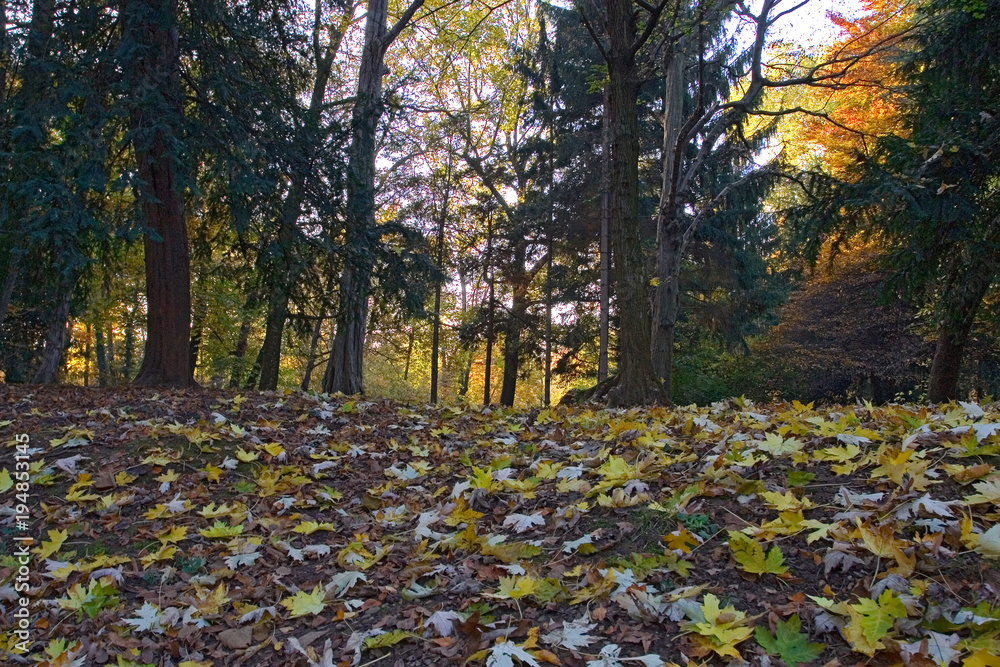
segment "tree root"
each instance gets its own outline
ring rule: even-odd
[[[651,375],[643,379],[641,385],[637,387],[630,387],[631,392],[618,385],[620,376],[616,374],[610,376],[603,381],[587,389],[571,389],[560,400],[560,405],[605,405],[612,408],[645,405],[668,405],[662,385],[659,380]]]

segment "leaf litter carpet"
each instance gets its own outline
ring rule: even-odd
[[[813,665],[1000,666],[1000,413],[996,404],[825,406],[731,400],[707,406],[621,411],[557,408],[524,412],[400,405],[391,402],[298,394],[0,387],[0,664],[196,667],[222,665],[419,667],[425,665],[652,667],[667,665]],[[30,558],[17,551],[26,535],[31,535]],[[27,601],[27,621],[14,616]]]

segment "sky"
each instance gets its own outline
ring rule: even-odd
[[[859,0],[810,0],[806,5],[779,20],[768,34],[772,40],[780,39],[796,42],[804,46],[809,46],[831,41],[837,34],[837,28],[827,19],[827,13],[831,11],[851,16],[860,12],[861,6]],[[777,6],[778,11],[795,6],[797,0],[785,0]],[[759,5],[759,2],[755,2],[751,5]]]

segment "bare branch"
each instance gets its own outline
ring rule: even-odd
[[[603,45],[601,40],[594,29],[582,8],[578,9],[583,23],[602,56],[606,62],[610,63],[610,58]]]
[[[407,8],[402,15],[396,22],[381,41],[381,46],[384,51],[396,38],[400,33],[408,24],[415,14],[425,2],[425,0],[413,0]]]
[[[669,0],[662,0],[658,6],[651,9],[647,24],[643,32],[633,45],[631,50],[633,55],[637,54],[638,52],[651,36],[656,28],[660,17]]]

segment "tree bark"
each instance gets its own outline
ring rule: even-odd
[[[610,278],[610,266],[611,262],[609,232],[610,204],[610,145],[609,120],[609,90],[605,84],[603,102],[601,176],[601,225],[599,245],[600,259],[600,329],[598,371],[598,384],[608,378],[609,338]]]
[[[109,366],[106,353],[106,348],[104,330],[101,324],[97,324],[94,328],[96,359],[98,375],[98,386],[103,388],[109,386]],[[89,364],[89,353],[88,356],[88,366]]]
[[[492,355],[495,333],[494,328],[495,294],[494,290],[495,286],[494,273],[492,267],[492,244],[493,240],[492,229],[492,214],[487,218],[487,264],[484,268],[487,273],[488,288],[486,346],[484,365],[484,390],[483,407],[492,405],[491,386],[492,364]]]
[[[123,358],[122,375],[121,380],[125,383],[130,382],[132,374],[134,358],[135,338],[135,322],[134,320],[135,306],[133,302],[133,309],[129,310],[125,325],[125,333],[124,344],[125,348]]]
[[[203,339],[208,306],[207,301],[201,289],[195,301],[190,341],[189,346],[190,367],[193,374],[197,368],[197,364],[201,346]]]
[[[60,361],[64,354],[66,347],[68,322],[73,290],[72,281],[62,281],[57,304],[47,330],[45,345],[40,365],[32,379],[33,384],[56,384]]]
[[[439,281],[435,287],[435,294],[434,317],[432,339],[431,384],[430,404],[438,404],[439,355],[441,316],[441,297],[442,285]],[[450,195],[451,175],[451,162],[452,156],[450,150],[447,159],[445,191],[437,232],[437,263],[438,269],[444,272],[444,253],[445,229]]]
[[[995,270],[986,270],[978,267],[953,276],[942,297],[942,316],[938,324],[935,350],[930,371],[927,400],[931,403],[946,402],[957,398],[960,369],[965,347],[977,313],[994,278]]]
[[[525,294],[516,285],[511,310],[508,314],[504,335],[504,363],[500,401],[501,406],[514,406],[519,365],[520,349],[520,337],[523,326],[523,320],[527,311],[528,302]]]
[[[318,315],[311,338],[309,354],[306,369],[300,387],[301,391],[308,391],[311,383],[311,376],[314,369],[317,354],[318,346],[322,331],[322,325],[326,318],[326,313],[321,310]]]
[[[312,177],[309,166],[292,171],[289,176],[291,181],[278,221],[278,240],[274,259],[277,265],[274,271],[275,281],[269,296],[264,339],[258,359],[260,366],[259,388],[263,390],[276,390],[279,376],[282,341],[292,286],[298,281],[302,269],[301,264],[294,256],[295,234],[305,198],[307,180]],[[326,136],[319,136],[324,102],[333,62],[345,33],[353,16],[353,3],[349,3],[350,11],[345,9],[338,27],[330,26],[330,40],[325,51],[320,48],[319,35],[322,24],[322,12],[323,0],[316,0],[313,33],[313,57],[316,64],[316,74],[308,108],[305,115],[304,129],[307,135],[315,135],[321,145]]]
[[[641,405],[662,400],[661,391],[651,372],[650,317],[648,302],[645,263],[638,221],[638,180],[639,134],[637,102],[639,86],[635,49],[637,38],[636,18],[631,0],[606,0],[608,38],[607,58],[609,81],[609,128],[611,137],[610,214],[609,224],[616,299],[620,323],[619,332],[617,385],[608,395],[609,403],[615,406]]]
[[[351,395],[363,392],[363,354],[373,262],[375,223],[375,182],[376,130],[383,108],[382,96],[385,55],[387,48],[423,4],[424,0],[413,0],[393,27],[387,28],[387,0],[369,0],[355,105],[352,111],[351,126],[352,139],[348,154],[345,224],[345,260],[340,283],[340,304],[335,337],[323,381],[323,390],[327,393],[340,392]]]
[[[229,384],[230,389],[239,387],[244,367],[244,362],[248,346],[252,323],[252,315],[250,305],[256,299],[255,295],[251,294],[245,303],[236,345],[231,354],[233,358],[233,364],[231,370]]]
[[[468,393],[471,371],[472,361],[474,351],[467,346],[463,346],[462,350],[460,376],[460,384],[458,394],[461,397],[465,397]],[[460,286],[461,303],[462,323],[467,322],[468,310],[467,285],[466,275],[460,268],[459,274]]]
[[[7,272],[0,295],[0,328],[2,328],[17,282],[19,259],[15,252],[11,250],[9,255]]]
[[[191,309],[190,284],[190,259],[184,208],[184,197],[176,172],[177,153],[173,145],[178,139],[176,127],[171,127],[181,116],[180,56],[178,41],[176,0],[129,0],[124,5],[127,25],[137,49],[132,63],[135,91],[155,90],[163,97],[169,109],[150,109],[146,100],[137,100],[130,112],[138,175],[142,182],[139,188],[146,231],[144,239],[147,310],[147,334],[143,360],[133,384],[151,386],[185,387],[193,384],[189,341]],[[164,118],[164,114],[174,116],[173,122]]]
[[[684,249],[681,222],[677,214],[678,200],[676,191],[679,151],[679,138],[683,121],[683,109],[685,93],[683,52],[678,47],[670,54],[666,67],[664,94],[664,128],[662,154],[662,186],[657,218],[656,276],[659,282],[653,303],[651,350],[654,374],[661,383],[665,400],[669,402],[672,396],[673,345],[680,305],[679,276]]]
[[[285,322],[287,318],[289,297],[284,283],[272,286],[268,300],[268,309],[265,324],[265,335],[255,365],[259,373],[259,390],[275,390],[278,384],[282,342]]]

